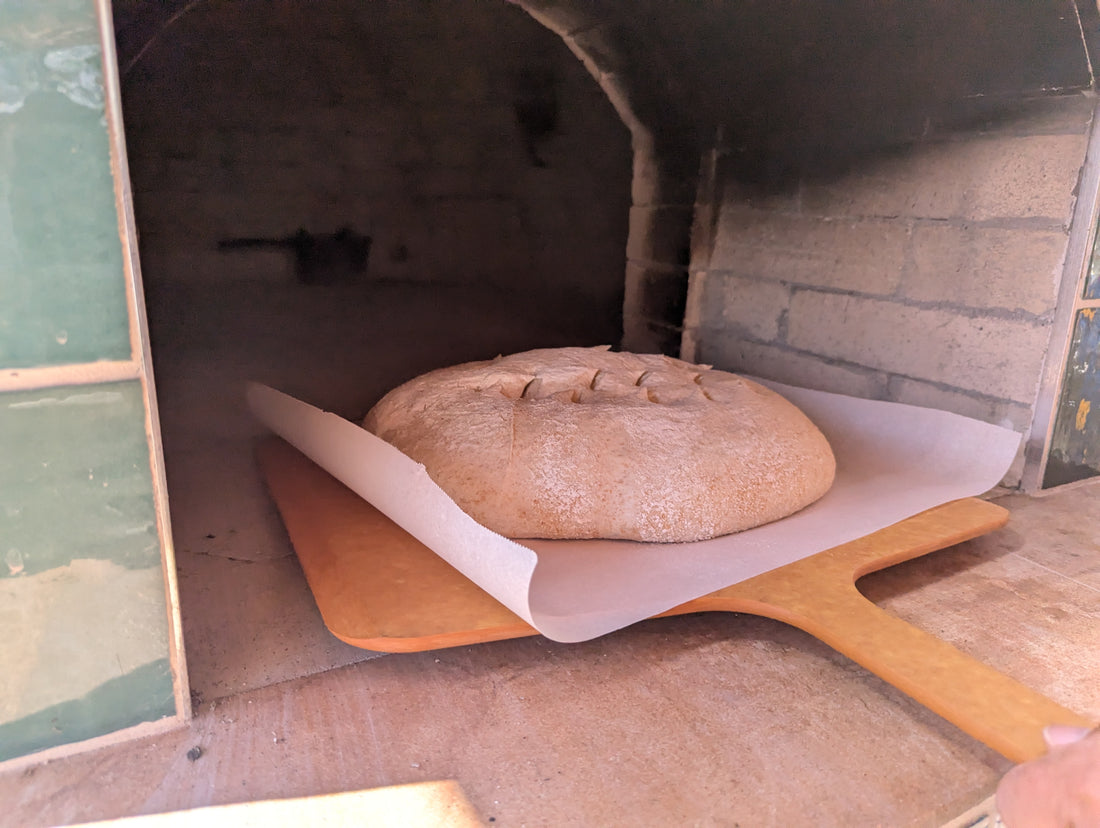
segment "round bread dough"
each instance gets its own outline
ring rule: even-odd
[[[363,426],[426,467],[429,476],[472,518],[502,535],[515,538],[612,538],[659,542],[695,541],[739,531],[790,515],[821,497],[833,483],[836,462],[826,438],[800,410],[776,393],[737,375],[663,356],[613,352],[605,348],[570,347],[535,350],[436,370],[415,378],[386,394],[368,413]]]

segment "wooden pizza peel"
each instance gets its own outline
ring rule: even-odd
[[[852,542],[835,547],[685,603],[661,615],[711,611],[742,612],[776,619],[804,630],[883,679],[1015,763],[1035,758],[1046,752],[1041,729],[1053,723],[1090,727],[1095,724],[874,605],[854,585],[861,576],[993,531],[1008,522],[1005,508],[971,497],[941,505]],[[534,635],[538,632],[372,506],[284,441],[272,436],[258,446],[258,459],[325,623],[332,634],[351,645],[380,652],[415,652]]]

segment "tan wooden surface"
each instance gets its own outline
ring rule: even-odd
[[[992,531],[1007,522],[1009,512],[995,504],[971,498],[942,505],[860,539],[820,553],[686,603],[663,615],[705,611],[745,612],[777,619],[810,633],[1013,761],[1032,759],[1045,752],[1041,730],[1050,723],[1093,724],[942,641],[881,610],[859,593],[855,582],[864,575]],[[260,463],[325,623],[333,635],[354,646],[385,652],[413,652],[533,635],[535,630],[303,455],[276,437],[259,446]]]

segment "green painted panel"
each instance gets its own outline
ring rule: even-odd
[[[1052,436],[1043,485],[1049,487],[1100,475],[1100,310],[1083,309],[1078,312],[1063,381],[1063,388]]]
[[[93,0],[1,0],[0,5],[0,367],[26,367],[130,358],[130,346],[123,266],[105,117],[101,51]]]
[[[0,761],[25,755],[51,747],[83,740],[148,721],[152,721],[174,714],[173,684],[169,660],[163,659],[142,666],[125,675],[109,680],[80,698],[54,705],[16,721],[0,724]]]
[[[0,536],[5,564],[0,577],[30,576],[69,563],[76,558],[108,559],[127,568],[160,567],[141,385],[137,381],[0,394]]]
[[[172,714],[171,678],[152,680],[142,670],[169,657],[168,613],[154,507],[141,384],[135,381],[0,394],[0,727],[14,726],[21,753],[105,733],[124,725]],[[0,735],[0,753],[11,750]]]

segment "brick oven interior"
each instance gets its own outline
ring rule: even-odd
[[[745,824],[795,824],[820,806],[822,824],[938,825],[989,795],[1008,763],[807,636],[760,618],[687,616],[565,649],[539,638],[381,660],[327,634],[252,455],[263,428],[246,412],[243,383],[255,379],[354,420],[392,386],[432,368],[542,346],[602,344],[670,355],[823,390],[952,411],[1017,430],[1022,447],[999,492],[1017,520],[1010,532],[867,579],[867,593],[882,605],[1086,713],[1098,714],[1090,680],[1100,648],[1092,603],[1098,586],[1094,551],[1099,514],[1086,485],[1045,501],[1022,494],[1040,487],[1077,300],[1065,279],[1095,217],[1083,200],[1095,106],[1093,67],[1100,14],[1084,0],[1045,0],[1033,4],[866,2],[583,3],[570,0],[325,0],[317,3],[117,0],[114,19],[126,143],[164,454],[191,701],[208,742],[238,719],[257,732],[255,759],[176,763],[218,785],[254,760],[257,796],[279,791],[281,768],[309,766],[288,793],[366,787],[320,746],[330,728],[344,734],[343,701],[394,738],[374,745],[373,785],[417,780],[421,771],[460,777],[470,766],[507,768],[507,777],[468,776],[479,811],[509,825],[549,813],[544,824],[621,824],[623,802],[640,799],[653,824],[714,824],[712,804],[733,791],[729,812]],[[182,806],[159,788],[118,802],[132,811]],[[519,708],[515,745],[499,745],[489,722]],[[635,754],[607,752],[589,734],[629,741]],[[651,707],[671,724],[629,735]],[[285,705],[271,738],[255,711]],[[648,767],[685,777],[657,791]],[[571,692],[591,693],[600,711],[576,709]],[[421,714],[454,703],[451,725]],[[834,757],[846,770],[839,786],[826,766]],[[303,752],[281,764],[289,737]],[[1081,460],[1068,477],[1097,473]]]
[[[256,380],[357,421],[387,389],[428,369],[540,346],[620,344],[632,166],[630,133],[599,86],[559,37],[516,6],[464,2],[280,4],[275,13],[253,4],[200,3],[170,23],[160,10],[117,23],[127,142],[159,404],[193,696],[207,699],[366,656],[325,632],[253,459],[254,440],[265,431],[244,408],[244,382]],[[370,238],[365,261],[353,262],[355,239]],[[302,231],[313,241],[305,249],[293,246]]]
[[[117,4],[115,19],[126,134],[194,695],[203,699],[363,656],[319,630],[309,594],[255,469],[252,442],[263,431],[243,408],[243,383],[255,379],[355,420],[387,389],[427,369],[539,346],[604,344],[665,353],[826,390],[947,409],[1028,432],[1036,418],[1035,386],[1042,372],[1092,105],[1078,17],[855,5],[825,18],[752,3],[680,15],[656,3],[632,23],[551,3],[365,3],[332,1],[321,4]],[[694,46],[683,55],[657,35],[670,30]],[[831,43],[842,32],[853,33],[861,48],[837,52]],[[1019,485],[1025,461],[1023,448],[1005,483]]]

